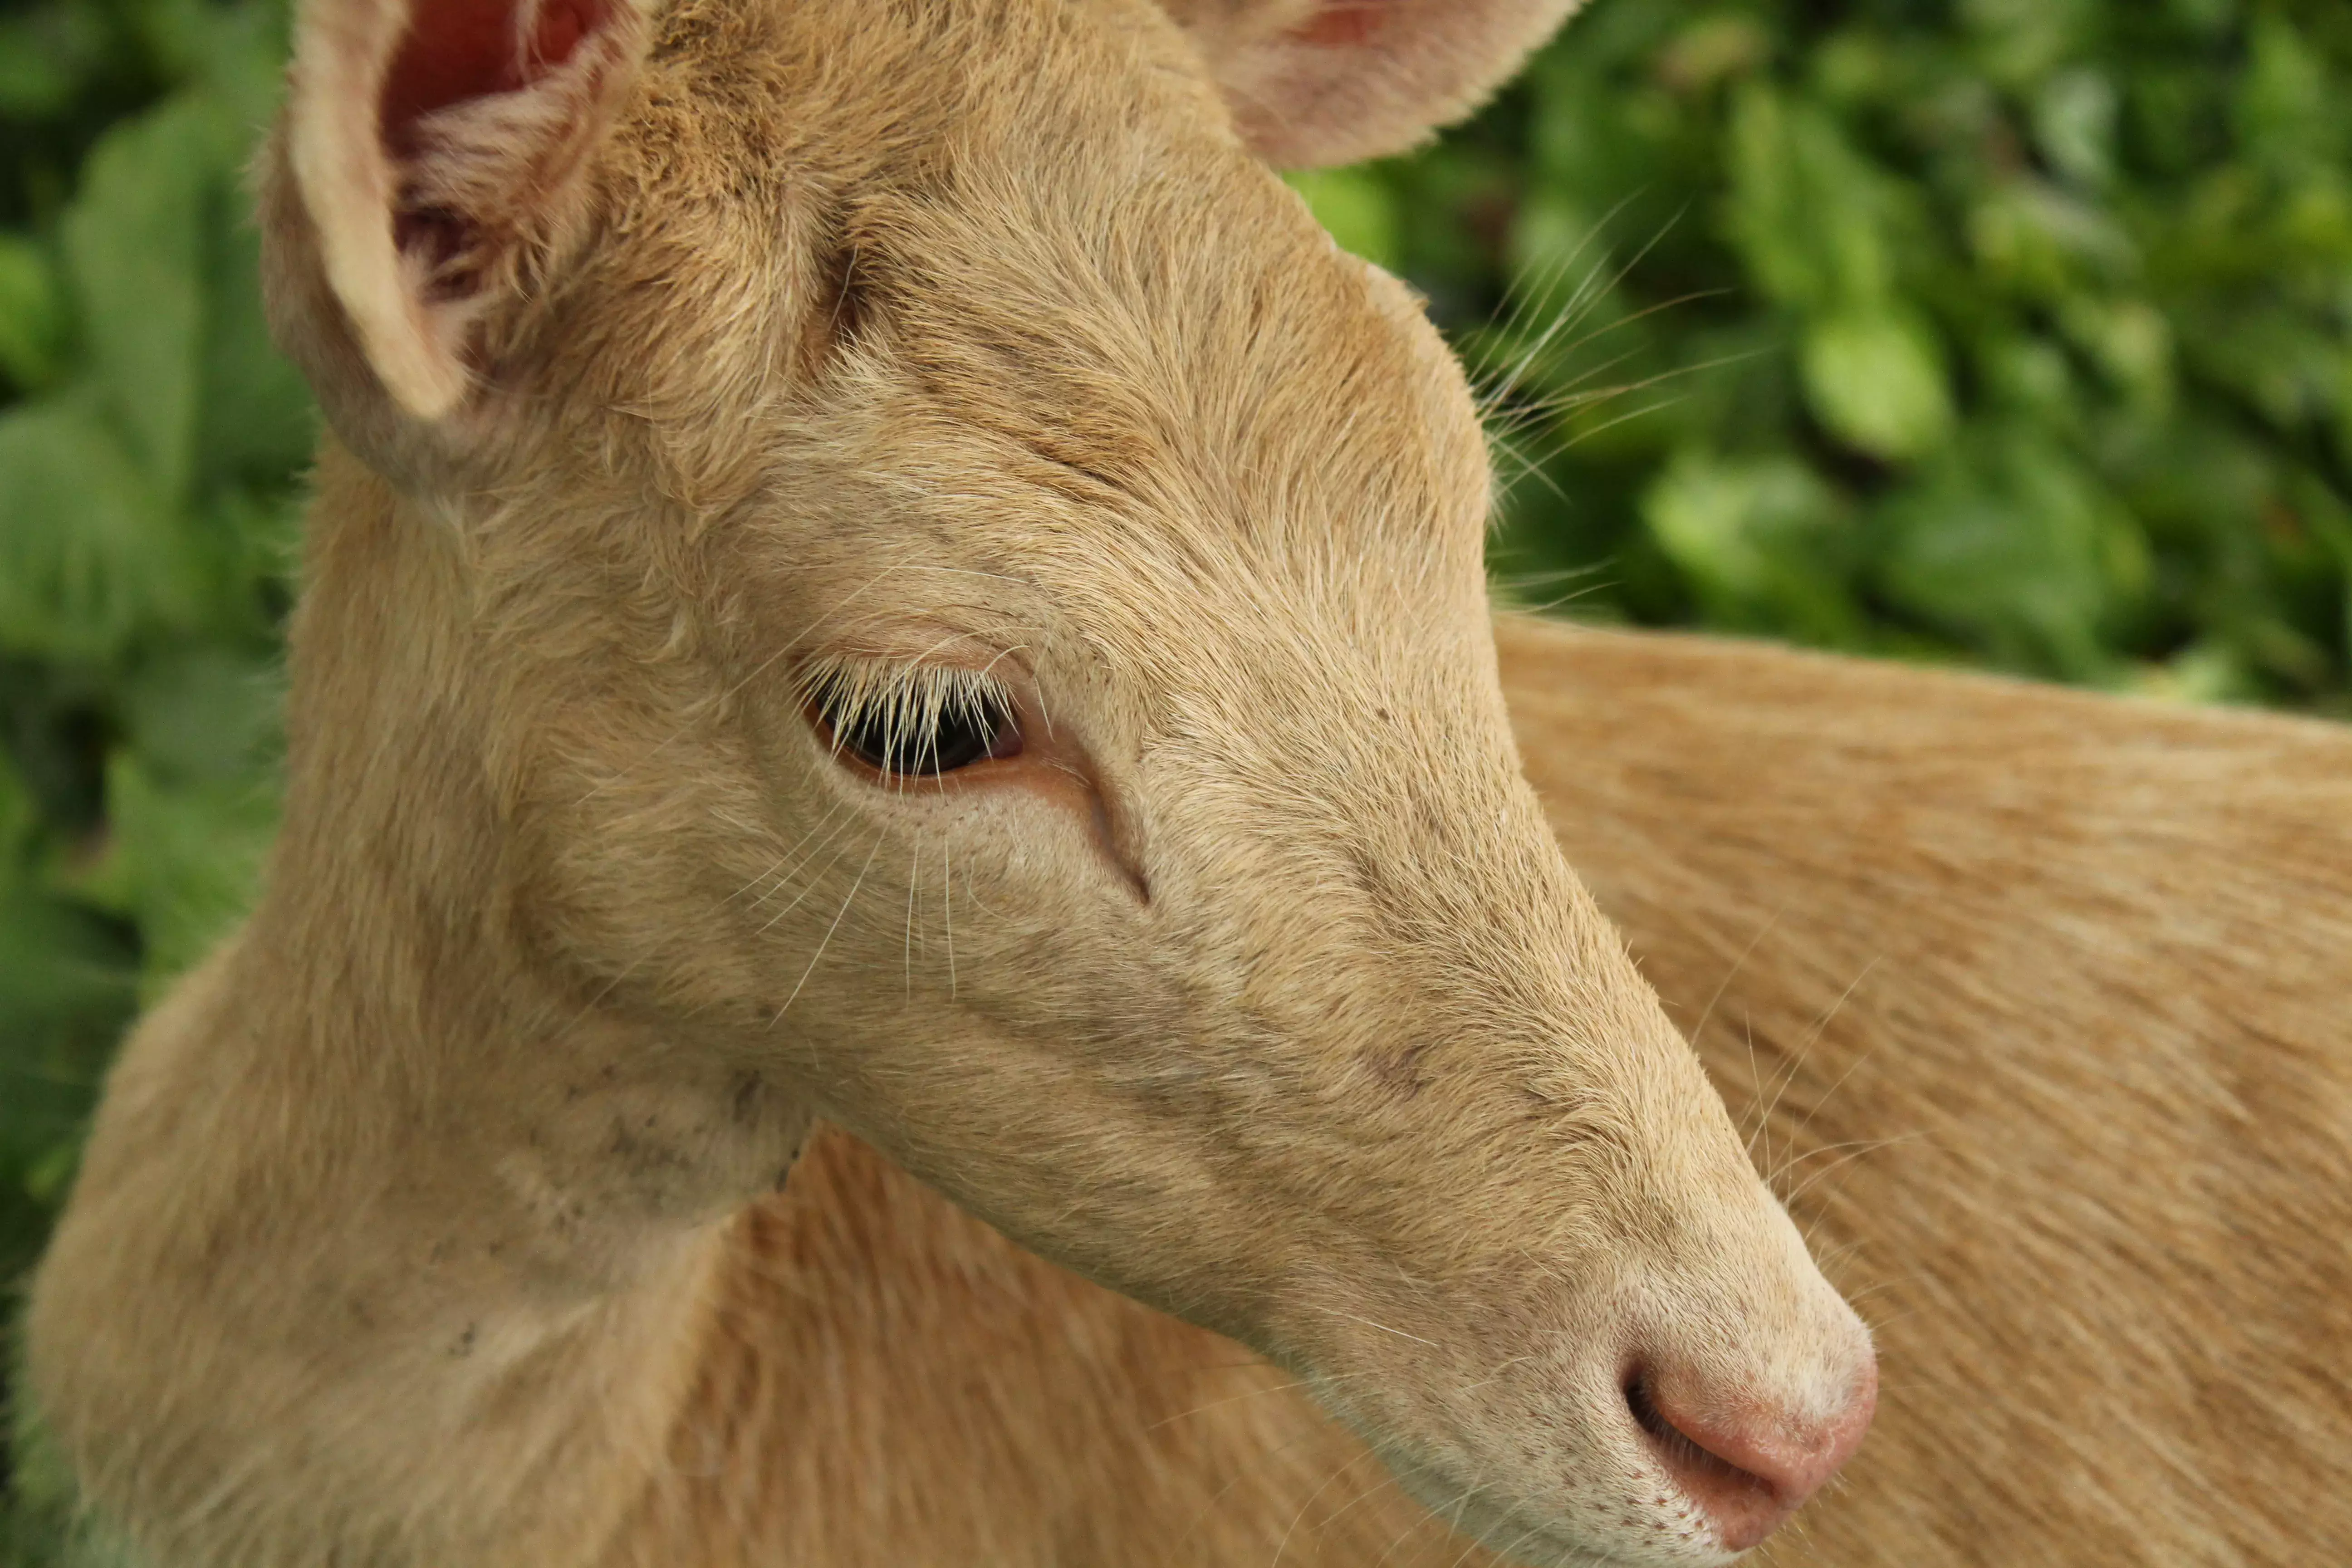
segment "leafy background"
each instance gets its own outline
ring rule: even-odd
[[[1494,552],[1497,581],[1523,599],[1593,618],[1710,626],[1895,658],[1974,662],[2112,688],[2352,714],[2352,8],[2336,0],[1600,0],[1486,114],[1422,154],[1295,182],[1341,241],[1414,280],[1489,391],[1508,485]],[[284,28],[278,0],[0,0],[0,1282],[19,1279],[39,1249],[110,1047],[142,1000],[197,955],[247,900],[275,816],[279,668],[300,469],[314,430],[306,394],[262,333],[240,168],[272,101]],[[58,1560],[58,1488],[29,1441],[0,1472],[0,1565]]]

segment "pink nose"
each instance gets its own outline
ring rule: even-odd
[[[1638,1373],[1628,1382],[1627,1399],[1656,1457],[1693,1501],[1714,1521],[1726,1549],[1743,1552],[1764,1540],[1828,1480],[1858,1447],[1874,1415],[1878,1387],[1874,1361],[1865,1363],[1843,1406],[1825,1417],[1805,1417],[1752,1398],[1727,1397],[1680,1368]]]

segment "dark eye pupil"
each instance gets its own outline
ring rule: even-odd
[[[877,771],[897,775],[940,774],[963,768],[993,755],[1009,753],[1011,717],[1000,701],[985,701],[972,706],[954,705],[938,714],[934,721],[910,725],[885,711],[870,709],[845,725],[831,711],[825,715],[840,747]]]

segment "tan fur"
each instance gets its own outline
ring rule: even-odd
[[[2342,1017],[2352,946],[2352,733],[2307,722],[2157,706],[1699,639],[1598,634],[1505,622],[1502,668],[1526,758],[1557,828],[1756,1136],[1756,1146],[1878,1324],[1886,1389],[1871,1442],[1769,1561],[1851,1568],[2293,1565],[2336,1561],[2352,1544],[2347,1249],[2352,1228],[2352,1061]],[[619,1562],[1219,1563],[1466,1562],[1289,1383],[1252,1357],[1034,1260],[840,1134],[827,1134],[739,1233],[721,1321],[665,1483]],[[825,1366],[828,1394],[809,1399],[790,1369]]]
[[[845,1134],[826,1131],[810,1145],[785,1190],[737,1220],[710,1344],[667,1459],[606,1561],[621,1565],[807,1563],[853,1568],[912,1563],[1192,1565],[1284,1563],[1434,1568],[1489,1560],[1405,1495],[1369,1452],[1321,1414],[1291,1379],[1231,1341],[1177,1321],[1045,1264],[955,1208]]]
[[[31,1386],[91,1500],[173,1567],[763,1560],[773,1550],[995,1562],[1230,1561],[1265,1547],[1275,1514],[1200,1495],[1224,1461],[1310,1475],[1328,1428],[1270,1405],[1255,1441],[1127,1431],[1076,1372],[1036,1396],[1185,1480],[1126,1510],[1148,1544],[1073,1512],[1095,1465],[1042,1477],[982,1421],[957,1494],[877,1470],[830,1352],[742,1363],[865,1298],[855,1247],[798,1270],[789,1225],[759,1212],[817,1118],[851,1130],[963,1209],[1076,1274],[1242,1341],[1305,1383],[1421,1500],[1529,1562],[1718,1564],[1769,1529],[1852,1449],[1875,1388],[1869,1342],[1750,1164],[1718,1096],[1560,854],[1516,759],[1485,605],[1483,441],[1463,376],[1405,289],[1338,251],[1256,154],[1227,72],[1259,56],[1135,0],[682,0],[653,21],[616,0],[532,0],[475,36],[444,0],[386,26],[380,0],[308,0],[262,195],[272,321],[329,412],[291,669],[287,825],[252,921],[128,1043],[30,1307]],[[1315,62],[1247,79],[1352,137],[1416,135],[1509,68],[1557,6],[1396,5],[1282,33]],[[929,784],[858,771],[824,732],[811,673],[846,672],[1017,714],[1018,752]],[[759,1489],[680,1503],[692,1478],[783,1464],[843,1493],[774,1513]],[[848,1324],[841,1356],[886,1357],[887,1313]]]
[[[1736,1106],[1770,1105],[1758,1145],[1837,1278],[1877,1324],[1886,1377],[1880,1422],[1838,1491],[1819,1500],[1773,1561],[1832,1564],[2305,1564],[2352,1552],[2352,736],[2340,726],[2142,703],[1695,640],[1585,637],[1520,626],[1503,637],[1507,688],[1530,771],[1565,845]]]

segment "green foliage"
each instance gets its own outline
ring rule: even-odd
[[[241,169],[272,101],[283,40],[277,9],[257,0],[54,0],[0,16],[0,1284],[22,1278],[64,1193],[100,1075],[141,999],[203,952],[248,899],[275,805],[278,642],[285,606],[297,471],[313,439],[308,395],[263,334]],[[56,1563],[70,1553],[57,1479],[22,1442],[0,1517],[0,1564]]]
[[[1590,616],[1713,626],[2188,694],[2345,709],[2352,549],[2352,14],[2336,0],[1601,0],[1476,123],[1415,157],[1297,181],[1341,242],[1413,279],[1491,389],[1508,450],[1499,574]],[[312,438],[308,399],[263,334],[238,171],[271,100],[283,29],[277,0],[0,0],[0,1281],[22,1275],[65,1188],[100,1072],[138,1003],[201,954],[249,898],[276,809],[278,631],[286,607],[297,471]],[[0,1568],[57,1562],[68,1551],[56,1471],[27,1441],[0,1525]]]
[[[1496,394],[1512,449],[1497,573],[1536,601],[1569,596],[1578,614],[1654,623],[1696,622],[1860,651],[1984,662],[2061,679],[2346,711],[2352,548],[2352,12],[2327,0],[1600,1],[1477,122],[1415,157],[1298,183],[1343,242],[1415,280]]]

